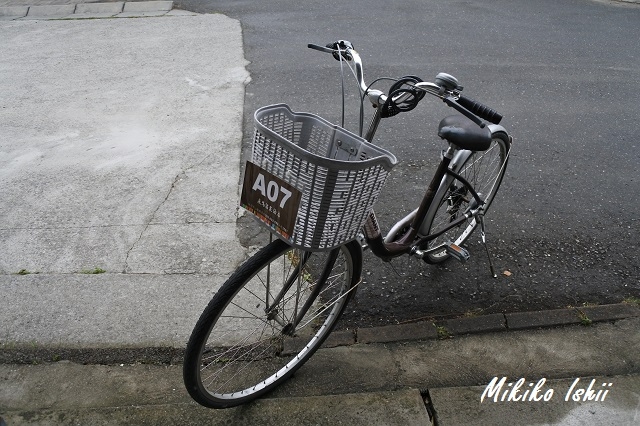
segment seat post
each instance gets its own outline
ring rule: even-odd
[[[396,241],[385,243],[379,234],[375,240],[369,241],[369,246],[375,254],[382,258],[388,258],[409,252],[417,236],[420,227],[443,179],[447,172],[450,163],[456,151],[454,145],[450,143],[449,148],[445,151],[441,161],[431,181],[419,206],[408,230]]]
[[[450,163],[453,158],[457,148],[450,142],[448,148],[444,153],[441,161],[429,185],[413,220],[411,226],[411,233],[416,233],[422,223],[440,185],[446,173]]]

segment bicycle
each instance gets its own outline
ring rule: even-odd
[[[193,331],[186,348],[183,371],[185,386],[194,400],[209,408],[226,408],[246,403],[267,393],[285,381],[312,356],[330,334],[361,281],[363,248],[386,261],[402,255],[412,255],[431,263],[439,263],[451,257],[463,261],[470,256],[462,245],[479,224],[485,246],[484,216],[493,200],[503,178],[513,140],[499,123],[502,116],[492,109],[461,95],[457,78],[441,72],[431,84],[411,75],[396,80],[386,94],[365,83],[361,57],[349,42],[342,40],[324,47],[310,44],[310,48],[331,54],[342,63],[347,63],[356,78],[361,95],[360,130],[362,136],[364,100],[368,99],[375,109],[366,133],[361,137],[309,113],[295,113],[283,104],[259,108],[255,114],[256,129],[251,163],[247,161],[241,205],[256,215],[277,237],[247,260],[222,286],[204,310]],[[448,146],[418,208],[402,219],[383,237],[372,207],[388,173],[397,162],[393,154],[371,143],[381,119],[411,110],[428,94],[442,100],[461,114],[446,117],[440,122],[438,134]],[[344,126],[344,79],[343,75],[343,122]]]

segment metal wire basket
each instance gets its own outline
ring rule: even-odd
[[[339,246],[355,238],[366,220],[382,188],[388,174],[398,161],[393,154],[368,142],[362,138],[313,114],[293,112],[285,103],[259,108],[254,115],[255,131],[252,155],[252,162],[298,189],[302,194],[292,236],[286,239],[292,246],[309,250],[328,250]]]

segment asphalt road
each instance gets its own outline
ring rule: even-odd
[[[339,64],[326,55],[306,49],[307,42],[322,44],[339,39],[351,40],[364,59],[366,80],[387,76],[417,75],[428,81],[441,71],[457,76],[467,95],[482,101],[506,115],[502,123],[515,138],[508,172],[488,219],[488,236],[499,277],[493,280],[477,235],[470,239],[471,260],[464,265],[455,262],[433,267],[411,258],[400,258],[387,265],[370,255],[366,257],[364,282],[346,320],[373,323],[400,322],[423,317],[559,308],[594,303],[614,303],[640,295],[640,278],[638,205],[640,161],[638,146],[640,103],[640,6],[585,0],[499,0],[494,2],[418,0],[391,2],[383,0],[348,2],[330,0],[325,2],[177,0],[176,7],[199,12],[220,12],[240,20],[243,29],[245,52],[252,81],[247,87],[245,103],[245,153],[250,147],[253,111],[261,105],[284,102],[297,111],[311,111],[337,123],[340,116]],[[384,230],[418,204],[443,146],[436,136],[437,122],[449,112],[445,106],[430,100],[411,112],[383,122],[375,141],[395,153],[400,161],[376,206]],[[347,116],[347,127],[354,129],[357,115]],[[348,105],[355,108],[353,83]]]

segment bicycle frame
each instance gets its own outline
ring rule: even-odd
[[[452,161],[456,156],[456,161],[464,161],[472,151],[456,149],[451,143],[448,149],[444,152],[443,157],[417,209],[409,215],[392,227],[392,231],[408,225],[409,229],[398,239],[394,241],[384,241],[375,212],[371,212],[363,228],[364,238],[368,247],[378,257],[384,260],[388,260],[406,254],[415,254],[420,246],[436,238],[451,229],[459,225],[468,219],[476,216],[482,212],[482,207],[485,203],[466,179],[459,175],[449,168]],[[465,186],[475,199],[478,207],[465,214],[437,232],[417,239],[420,228],[430,206],[443,179],[448,174]],[[377,109],[364,139],[371,141],[379,124],[381,117]]]
[[[375,213],[372,211],[363,227],[363,239],[375,255],[386,261],[404,254],[416,254],[420,256],[441,250],[442,246],[423,251],[420,247],[471,218],[479,217],[481,224],[485,203],[471,185],[453,170],[456,164],[463,164],[472,153],[450,143],[417,209],[393,226],[386,238],[383,238]],[[363,136],[368,142],[372,141],[383,115],[382,109],[391,95],[394,104],[401,103],[417,95],[409,90],[401,91],[387,95],[379,90],[372,90],[365,82],[361,57],[348,41],[342,40],[326,47],[309,44],[309,48],[333,54],[341,63],[341,71],[343,61],[352,62],[354,67],[349,66],[357,82],[361,97],[360,130],[362,134],[364,98],[367,97],[376,110],[372,118],[367,131]],[[406,85],[418,91],[439,98],[482,128],[487,125],[482,118],[497,124],[503,116],[485,106],[462,96],[456,77],[443,73],[436,75],[436,83],[425,82],[413,77],[408,78]],[[465,187],[474,198],[475,204],[469,206],[463,215],[435,233],[424,236],[419,234],[429,209],[443,180],[448,174]],[[492,123],[488,128],[492,133],[496,131],[507,131],[501,126]],[[393,237],[405,227],[409,229],[398,238]],[[344,120],[344,75],[343,77],[343,122]]]

